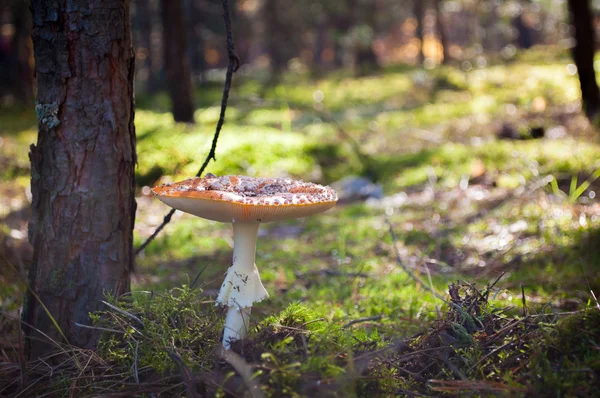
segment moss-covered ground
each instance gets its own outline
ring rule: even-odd
[[[594,396],[593,386],[600,384],[600,315],[592,291],[600,294],[600,204],[598,200],[600,157],[598,135],[579,112],[577,77],[568,73],[566,56],[542,57],[553,49],[541,49],[508,62],[466,72],[451,66],[436,69],[392,68],[359,79],[342,71],[317,80],[300,75],[288,75],[272,87],[249,76],[237,76],[215,158],[206,170],[218,175],[288,176],[329,184],[351,175],[367,176],[382,186],[384,198],[349,201],[318,217],[262,225],[257,250],[257,265],[271,298],[253,307],[251,339],[233,347],[240,357],[224,357],[217,351],[223,316],[212,304],[232,254],[231,226],[207,221],[177,212],[171,224],[137,257],[132,296],[111,302],[144,324],[107,306],[106,312],[94,316],[95,326],[109,329],[98,353],[78,352],[104,380],[67,366],[52,379],[56,395],[145,394],[149,396],[242,395],[246,391],[253,396],[375,396],[456,394],[534,396]],[[139,246],[170,210],[151,196],[148,186],[194,176],[208,151],[218,117],[221,86],[213,84],[197,88],[196,125],[174,124],[166,95],[138,96],[136,110],[138,209],[135,236]],[[4,262],[9,261],[24,275],[31,257],[26,230],[29,202],[28,145],[35,141],[36,123],[32,110],[0,110],[0,251],[0,299],[2,330],[10,330],[10,319],[16,317],[24,288]],[[18,369],[5,365],[0,375],[13,378],[0,388],[18,394]],[[8,338],[1,355],[6,364],[15,359]],[[546,137],[531,139],[542,128]]]

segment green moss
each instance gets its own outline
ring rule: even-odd
[[[263,388],[272,396],[288,395],[293,396],[305,396],[312,389],[319,392],[321,382],[344,380],[353,380],[346,385],[338,385],[338,392],[355,393],[355,378],[353,366],[354,355],[366,345],[374,348],[379,346],[380,340],[378,333],[353,332],[345,329],[334,323],[328,322],[306,306],[298,303],[293,303],[277,315],[269,317],[263,321],[257,340],[261,341],[261,336],[267,336],[265,346],[261,348],[261,359],[265,365],[269,366],[269,373],[263,376]],[[319,381],[313,386],[306,386],[306,380],[313,378]]]
[[[534,355],[530,362],[530,377],[535,386],[536,391],[541,395],[564,396],[592,396],[597,393],[596,389],[600,381],[600,311],[594,308],[582,313],[566,318],[553,328],[547,328],[544,333],[542,341],[538,344]]]
[[[95,326],[116,331],[106,332],[98,347],[100,355],[117,365],[132,370],[149,367],[159,374],[175,369],[179,364],[173,357],[179,358],[191,369],[200,369],[210,362],[209,355],[219,340],[221,324],[217,314],[207,306],[201,306],[200,301],[201,290],[193,290],[187,284],[160,294],[141,292],[116,300],[109,298],[109,303],[120,308],[120,312],[109,307],[104,311],[100,311],[90,315]]]

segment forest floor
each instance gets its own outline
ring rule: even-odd
[[[271,298],[253,307],[253,328],[249,341],[234,347],[242,358],[222,360],[214,357],[223,320],[213,301],[232,256],[231,226],[202,220],[179,212],[161,234],[137,257],[132,294],[125,302],[112,302],[146,322],[145,338],[140,338],[129,317],[109,308],[93,318],[96,325],[121,331],[108,336],[97,353],[76,352],[112,376],[103,381],[64,376],[56,384],[56,393],[102,395],[102,391],[177,394],[238,394],[247,389],[252,396],[345,396],[470,394],[592,396],[600,380],[600,308],[592,292],[600,293],[600,150],[598,135],[580,113],[578,84],[565,55],[547,57],[548,49],[526,53],[507,62],[465,71],[451,66],[427,70],[405,67],[389,68],[361,78],[342,72],[312,79],[300,73],[286,76],[278,84],[266,85],[250,76],[237,75],[216,155],[206,172],[296,178],[339,186],[342,179],[356,175],[369,178],[372,197],[352,195],[321,216],[262,225],[257,250],[257,265]],[[216,82],[197,89],[196,125],[174,124],[165,94],[136,99],[138,209],[135,231],[136,246],[149,236],[170,209],[151,196],[150,186],[193,176],[206,156],[218,117],[221,88]],[[24,288],[7,262],[25,275],[32,254],[26,238],[30,209],[28,146],[36,140],[36,122],[32,110],[0,110],[0,332],[14,327]],[[17,369],[3,364],[0,368],[0,391],[18,391]],[[0,344],[3,363],[14,361],[11,338]],[[176,333],[168,324],[178,320]],[[202,268],[197,284],[189,288]]]

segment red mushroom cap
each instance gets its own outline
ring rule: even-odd
[[[171,184],[166,184],[152,188],[153,193],[162,201],[173,208],[207,219],[222,222],[267,222],[304,217],[325,211],[334,206],[337,201],[337,194],[333,189],[327,186],[284,178],[258,178],[243,176],[226,176],[218,177],[208,173],[205,177],[190,179]]]

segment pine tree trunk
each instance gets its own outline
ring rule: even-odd
[[[424,38],[424,31],[423,27],[424,19],[424,14],[425,10],[424,7],[423,0],[414,0],[413,7],[414,5],[413,12],[417,23],[415,33],[416,38],[420,41],[419,47],[418,60],[419,65],[423,64],[425,58],[423,50]]]
[[[291,45],[286,39],[287,39],[285,32],[286,27],[282,25],[278,11],[278,7],[281,4],[276,0],[264,0],[263,11],[266,43],[267,51],[269,55],[274,79],[277,80],[280,74],[285,70],[287,62],[286,49],[285,47]]]
[[[160,75],[160,60],[155,47],[152,42],[154,16],[156,11],[153,2],[149,0],[138,0],[136,7],[136,14],[137,30],[134,24],[134,31],[138,30],[139,46],[145,49],[146,57],[141,67],[145,68],[147,78],[144,87],[147,92],[153,94],[161,90],[163,86]],[[140,70],[140,65],[138,64],[137,69]]]
[[[187,51],[187,44],[183,12],[182,0],[162,0],[161,3],[162,8],[161,12],[163,25],[163,37],[164,59],[170,96],[172,101],[172,108],[175,121],[181,122],[194,123],[194,107],[189,58]]]
[[[313,64],[314,68],[318,70],[322,68],[323,62],[322,54],[325,46],[327,27],[325,23],[319,23],[316,28],[316,36],[314,44],[313,57],[312,56]]]
[[[523,13],[521,13],[512,20],[513,26],[518,32],[517,40],[517,44],[519,48],[523,49],[527,49],[531,48],[534,44],[533,34],[532,30],[525,22]],[[579,1],[587,1],[585,0],[576,0]]]
[[[89,312],[105,308],[101,303],[106,293],[118,296],[129,290],[129,277],[133,262],[132,240],[135,211],[134,168],[136,160],[135,146],[133,81],[134,71],[134,56],[132,51],[129,0],[82,0],[69,2],[44,0],[33,0],[31,5],[33,20],[33,39],[38,87],[36,110],[39,131],[37,145],[32,145],[30,155],[31,162],[32,214],[29,226],[29,238],[34,250],[34,258],[29,275],[31,288],[48,309],[71,344],[83,347],[93,347],[99,336],[98,331],[77,327],[74,323],[89,324]],[[55,348],[37,329],[59,343],[63,340],[38,300],[31,292],[26,298],[24,320],[34,327],[28,331],[29,356],[36,359]]]
[[[589,0],[568,0],[571,24],[575,27],[575,39],[576,43],[572,50],[572,55],[578,71],[582,98],[583,107],[588,118],[593,122],[600,115],[600,94],[596,79],[594,68],[595,40],[595,34],[593,24],[593,17],[590,6]]]
[[[447,64],[451,61],[449,49],[449,45],[445,29],[445,25],[442,14],[442,6],[443,0],[434,0],[436,15],[436,24],[439,38],[443,53],[443,58],[442,63]]]
[[[12,42],[12,47],[15,52],[15,59],[13,80],[15,97],[22,104],[29,105],[33,103],[33,72],[30,66],[30,61],[32,54],[30,35],[30,15],[27,2],[23,1],[17,1],[13,8],[14,24],[15,30]]]
[[[207,17],[195,0],[188,0],[186,3],[187,15],[188,19],[187,24],[187,34],[190,45],[188,49],[189,53],[191,70],[194,76],[199,76],[202,83],[205,83],[206,79],[205,73],[206,71],[206,66],[204,58],[204,39],[202,33],[203,26]]]
[[[503,46],[501,43],[502,35],[502,31],[499,25],[500,17],[498,7],[499,9],[499,4],[495,2],[491,2],[490,5],[491,8],[488,16],[486,26],[484,26],[485,32],[487,32],[483,41],[484,42],[483,47],[484,50],[488,50],[492,52],[496,52],[500,51]]]

